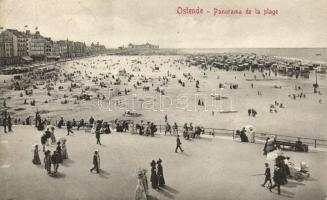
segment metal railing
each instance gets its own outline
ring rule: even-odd
[[[301,137],[285,135],[277,134],[266,132],[255,132],[254,136],[255,140],[259,140],[264,141],[268,137],[274,136],[279,141],[291,142],[294,143],[299,140],[304,144],[308,144],[307,145],[315,148],[319,147],[323,148],[327,148],[327,140],[316,138]],[[224,136],[231,137],[233,140],[237,138],[236,131],[231,129],[213,128],[201,127],[203,130],[203,134],[205,134],[215,136],[219,135],[220,136]],[[157,128],[157,132],[161,133],[165,132],[166,126],[161,124],[156,124]],[[91,129],[92,125],[85,121],[84,126],[80,127],[82,129],[80,130],[85,130],[86,132]],[[25,120],[12,119],[13,125],[20,125],[25,124]],[[58,122],[55,118],[51,118],[47,117],[48,123],[57,126]],[[177,128],[176,132],[179,134],[183,132],[185,127],[181,126],[177,126]],[[107,122],[111,128],[116,128],[115,122],[111,121],[112,122]],[[32,116],[30,125],[35,125],[35,120]],[[2,119],[0,119],[0,120],[0,124],[2,127],[3,123]],[[171,127],[171,131],[173,134],[173,124]],[[134,123],[134,129],[136,124],[137,123]],[[193,131],[194,129],[197,126],[194,126]],[[65,128],[65,123],[63,125]],[[79,121],[77,121],[78,125]]]

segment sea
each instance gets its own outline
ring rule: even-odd
[[[224,53],[255,53],[259,55],[277,56],[280,57],[291,59],[296,59],[309,62],[327,64],[327,48],[199,48],[193,49],[189,48],[187,49],[179,49],[178,52],[182,53],[191,54]]]

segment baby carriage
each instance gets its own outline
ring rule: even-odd
[[[290,175],[294,180],[299,181],[307,180],[310,176],[309,169],[308,170],[308,165],[303,161],[302,161],[299,168],[297,167],[295,167],[294,163],[291,163],[291,162],[288,164],[290,172]]]

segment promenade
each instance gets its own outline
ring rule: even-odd
[[[150,163],[152,159],[162,158],[167,188],[160,191],[150,190],[152,199],[254,199],[262,200],[283,199],[325,199],[326,176],[323,172],[327,165],[326,158],[326,152],[311,150],[307,153],[291,152],[285,152],[286,155],[291,157],[291,161],[298,165],[301,160],[308,163],[311,176],[308,180],[301,182],[290,180],[288,184],[282,187],[281,197],[274,189],[271,194],[268,189],[260,187],[265,177],[257,174],[264,173],[264,163],[268,161],[262,154],[262,144],[241,143],[237,140],[225,139],[219,136],[215,137],[205,135],[198,139],[188,141],[182,140],[184,153],[174,153],[175,137],[158,134],[154,137],[145,137],[128,133],[115,133],[101,136],[102,146],[97,146],[95,136],[82,130],[77,132],[72,136],[66,136],[66,129],[55,129],[56,138],[66,137],[69,160],[65,160],[63,165],[59,166],[59,174],[55,178],[47,175],[43,165],[39,167],[33,165],[31,161],[33,156],[32,147],[33,143],[40,143],[41,132],[30,126],[14,126],[14,133],[0,135],[0,188],[1,200],[16,199],[133,199],[137,181],[136,174],[136,169],[143,168],[150,170]],[[92,174],[88,171],[92,166],[92,157],[94,149],[99,149],[101,158],[101,174]],[[55,146],[49,146],[49,150],[54,150]],[[40,153],[41,161],[43,158],[42,152]],[[150,175],[148,171],[148,180]]]

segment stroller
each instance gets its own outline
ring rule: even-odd
[[[290,162],[288,165],[289,166],[290,174],[291,178],[297,181],[301,181],[306,180],[310,177],[309,168],[308,170],[308,165],[303,161],[302,161],[299,168],[294,166],[296,165],[295,164]]]

